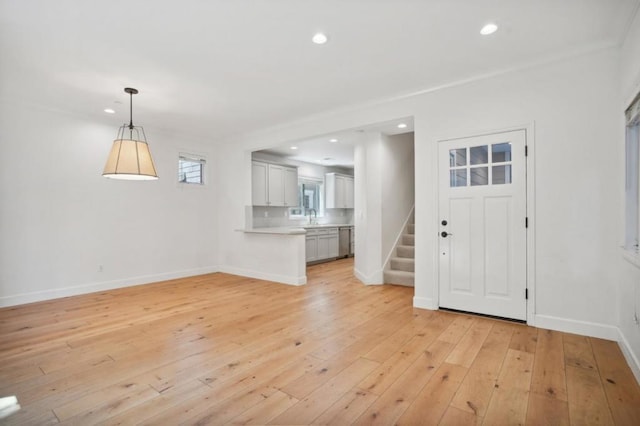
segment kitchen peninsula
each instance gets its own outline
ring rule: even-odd
[[[353,226],[354,188],[353,169],[341,167],[332,167],[298,161],[270,152],[253,152],[251,159],[251,205],[246,206],[244,238],[262,248],[251,260],[261,269],[272,269],[267,259],[273,256],[282,258],[290,272],[284,280],[280,272],[273,280],[298,285],[306,283],[306,265],[330,261],[343,257],[352,256],[355,248]]]

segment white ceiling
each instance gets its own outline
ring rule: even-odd
[[[292,121],[314,113],[426,89],[486,73],[620,43],[637,5],[637,0],[276,0],[265,1],[232,0],[119,0],[99,1],[77,0],[0,0],[0,97],[14,102],[18,97],[24,101],[86,115],[115,127],[128,120],[128,101],[122,89],[128,85],[141,90],[134,100],[134,122],[143,125],[150,136],[155,129],[199,135],[212,140]],[[493,36],[479,36],[480,27],[493,20],[501,27]],[[311,43],[311,35],[320,30],[326,32],[330,41],[321,47]],[[110,117],[101,111],[109,106],[118,112]]]
[[[388,135],[396,135],[415,131],[412,116],[393,121],[360,127],[361,128],[340,131],[307,139],[285,143],[279,146],[261,151],[266,153],[288,158],[293,160],[317,164],[325,166],[338,166],[350,168],[354,166],[354,145],[365,136],[365,132],[373,132]],[[402,128],[397,127],[402,124]]]

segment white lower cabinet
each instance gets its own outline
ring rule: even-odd
[[[306,257],[306,262],[310,262],[314,261],[318,259],[318,251],[317,236],[308,236],[307,234],[306,241],[305,249]]]
[[[339,250],[338,239],[338,228],[307,228],[306,241],[306,262],[313,262],[328,259],[337,258]]]
[[[324,259],[329,258],[329,237],[325,235],[326,236],[318,236],[317,239],[318,259]]]

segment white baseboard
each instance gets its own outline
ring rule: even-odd
[[[413,299],[413,306],[417,308],[423,309],[434,310],[438,310],[439,308],[438,304],[434,299],[430,298],[421,297],[415,296]]]
[[[640,385],[640,361],[636,355],[633,352],[626,338],[620,329],[618,331],[618,338],[617,340],[622,352],[636,379],[636,380]]]
[[[60,298],[85,294],[102,291],[168,280],[212,273],[218,272],[218,268],[214,266],[209,267],[205,267],[166,273],[135,277],[117,280],[107,281],[54,289],[12,295],[0,297],[0,307],[6,307]]]
[[[285,284],[297,286],[303,285],[307,283],[307,279],[306,275],[298,276],[299,277],[276,274],[266,273],[264,272],[230,266],[219,266],[218,271],[220,272],[252,278],[269,281]]]
[[[364,274],[360,271],[354,267],[354,273],[355,277],[362,281],[366,285],[380,285],[384,284],[384,275],[383,270],[379,270],[368,276]]]
[[[539,328],[548,329],[577,334],[592,337],[600,338],[617,342],[624,356],[638,383],[640,384],[640,361],[632,349],[622,331],[616,326],[555,317],[543,315],[535,315],[535,326]]]
[[[539,328],[548,329],[604,339],[618,341],[620,333],[618,327],[610,325],[570,319],[543,315],[535,315],[535,326]]]

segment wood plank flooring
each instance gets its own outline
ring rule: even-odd
[[[413,288],[394,286],[364,286],[352,276],[352,258],[309,267],[307,286],[295,287],[223,274],[213,274],[8,308],[0,309],[0,396],[17,395],[23,409],[5,421],[6,425],[91,424],[119,425],[142,424],[310,424],[359,425],[570,424],[640,425],[640,390],[616,343],[468,315],[412,309]]]

